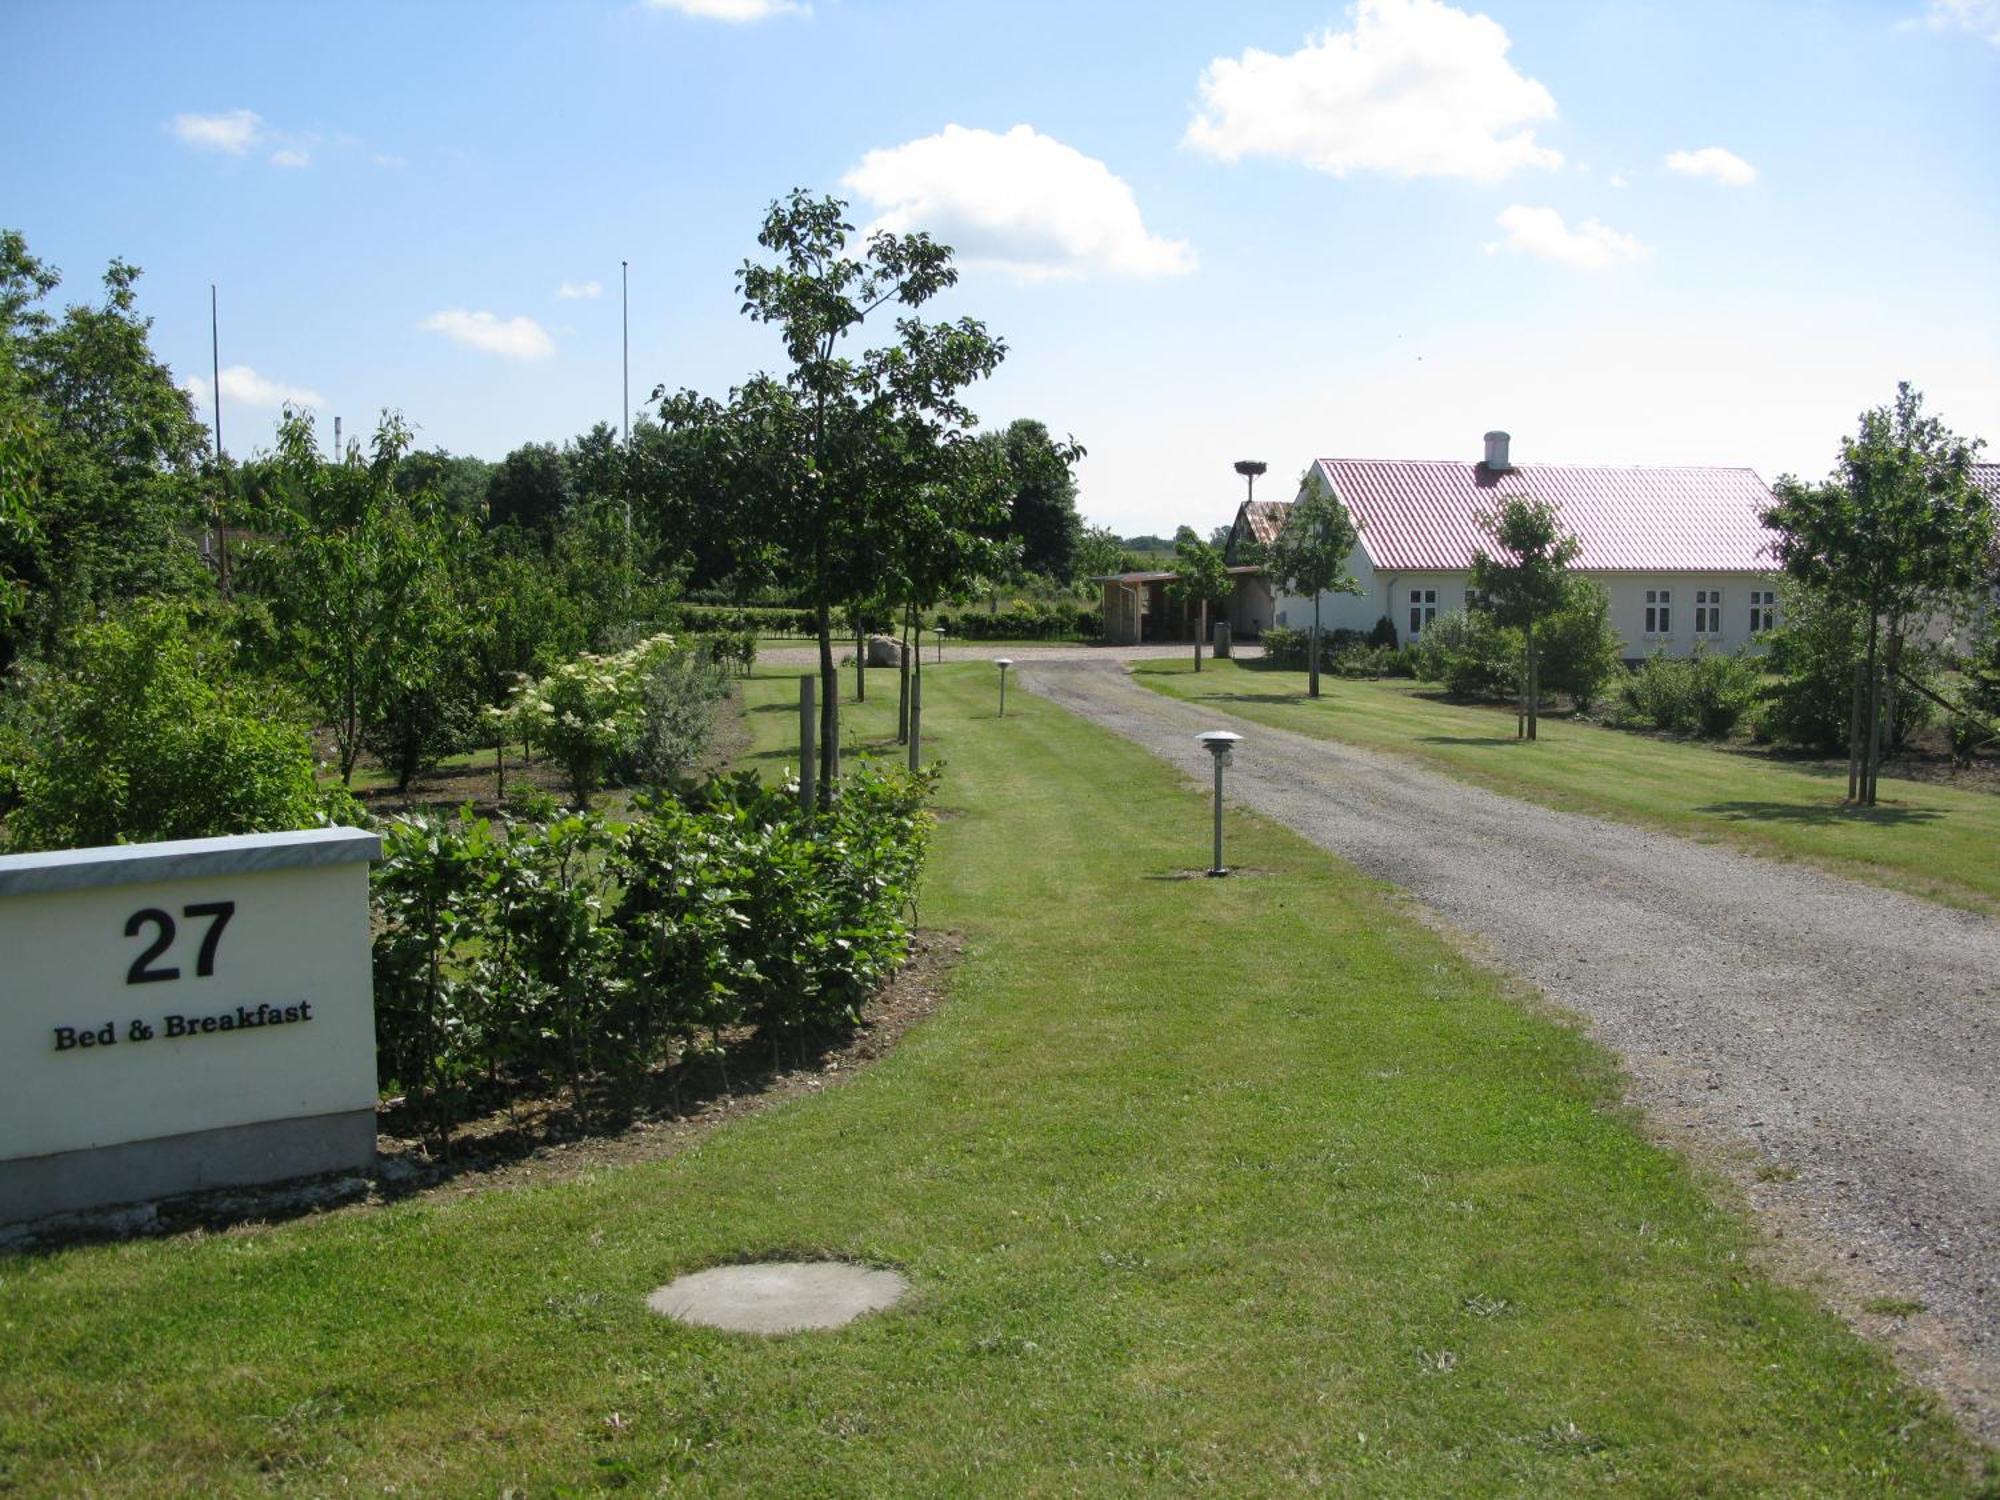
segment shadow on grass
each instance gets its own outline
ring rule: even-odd
[[[1803,803],[1762,800],[1735,800],[1701,805],[1695,811],[1714,815],[1733,822],[1769,822],[1806,824],[1820,826],[1855,824],[1890,827],[1931,823],[1939,820],[1943,815],[1936,810],[1890,806],[1861,807],[1840,803]]]
[[[1486,746],[1515,745],[1529,743],[1514,735],[1475,736],[1428,735],[1418,737],[1418,743],[1443,745]]]

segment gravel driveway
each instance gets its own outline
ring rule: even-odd
[[[1774,1239],[1774,1257],[1864,1328],[1884,1339],[1987,1440],[2000,1439],[2000,952],[2000,924],[1831,876],[1660,833],[1542,808],[1481,790],[1389,756],[1237,722],[1246,737],[1229,774],[1229,796],[1405,890],[1485,956],[1582,1016],[1625,1063],[1655,1131],[1740,1181]],[[1114,660],[1023,662],[1024,686],[1142,745],[1208,784],[1209,759],[1191,737],[1224,717],[1138,687]],[[1190,857],[1205,854],[1206,821],[1190,824]],[[1924,1305],[1912,1315],[1884,1308],[1891,1299]]]

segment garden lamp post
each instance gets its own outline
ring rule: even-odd
[[[1008,668],[1014,663],[1008,658],[1000,658],[995,661],[1000,673],[999,682],[999,708],[998,717],[1004,717],[1005,711],[1006,676]]]
[[[945,628],[940,624],[933,627],[936,638],[937,655],[935,660],[941,663],[943,644],[946,634]]]
[[[1198,735],[1197,739],[1212,756],[1214,767],[1213,842],[1213,858],[1209,876],[1219,877],[1228,874],[1223,862],[1223,773],[1231,758],[1232,747],[1243,737],[1228,730],[1212,730]]]

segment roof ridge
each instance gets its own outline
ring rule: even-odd
[[[1741,464],[1660,464],[1652,465],[1589,463],[1532,460],[1511,465],[1509,472],[1532,468],[1655,473],[1678,472],[1757,474],[1754,466]],[[1314,463],[1345,464],[1443,465],[1469,469],[1484,468],[1483,461],[1445,458],[1420,458],[1320,457]],[[2000,467],[2000,465],[1979,464],[1975,467]]]

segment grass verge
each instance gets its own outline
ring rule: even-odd
[[[1230,845],[1255,874],[1222,882],[1178,878],[1204,840],[1206,800],[1146,754],[1023,693],[995,720],[990,667],[926,671],[931,741],[950,767],[924,918],[967,936],[952,1000],[853,1085],[764,1111],[678,1157],[540,1187],[0,1262],[0,1489],[108,1494],[593,1492],[622,1486],[706,1494],[1112,1494],[1198,1488],[1224,1494],[1578,1492],[1857,1494],[1976,1492],[1981,1455],[1833,1316],[1746,1268],[1743,1224],[1620,1116],[1606,1059],[1570,1030],[1532,1014],[1336,860],[1257,818],[1234,817]],[[678,1327],[645,1311],[646,1291],[693,1267],[763,1255],[836,1255],[908,1270],[914,1301],[838,1333],[765,1340]],[[773,675],[745,688],[761,766],[780,770],[797,684]],[[894,694],[848,714],[857,741],[884,736]]]
[[[1135,679],[1156,691],[1295,733],[1408,755],[1477,785],[1547,806],[1659,827],[1683,835],[1735,844],[1763,855],[1808,861],[1833,871],[1967,909],[2000,915],[2000,796],[1884,777],[1879,807],[1845,807],[1844,766],[1776,760],[1767,756],[1625,732],[1585,722],[1543,717],[1533,746],[1515,740],[1513,714],[1506,709],[1443,702],[1408,683],[1323,678],[1321,700],[1306,697],[1306,673],[1210,662],[1199,675],[1184,661],[1145,661],[1134,666]]]

